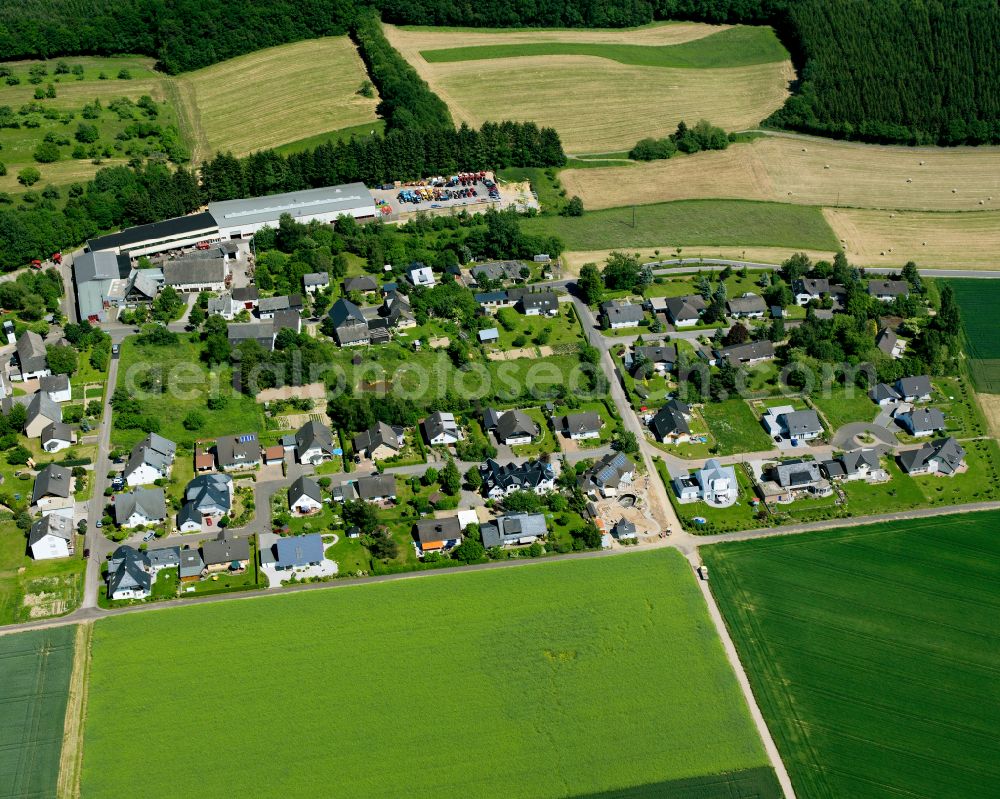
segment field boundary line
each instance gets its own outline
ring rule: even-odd
[[[87,706],[93,624],[92,620],[78,624],[76,632],[73,665],[71,672],[56,790],[57,799],[78,799],[80,795],[80,780],[82,772],[83,750],[83,738]]]

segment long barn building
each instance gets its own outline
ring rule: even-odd
[[[252,198],[209,203],[207,211],[135,227],[89,240],[87,247],[88,252],[109,252],[134,258],[192,247],[201,242],[216,242],[250,237],[264,226],[276,228],[282,215],[287,214],[302,224],[309,221],[334,222],[339,216],[349,216],[361,220],[373,218],[378,214],[371,192],[362,182]]]

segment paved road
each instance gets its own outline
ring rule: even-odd
[[[746,268],[752,270],[777,270],[781,265],[770,263],[712,258],[680,258],[669,259],[643,264],[652,268],[654,274],[662,276],[688,274],[697,271],[721,271],[726,268],[737,269]],[[992,279],[1000,279],[1000,270],[938,269],[921,267],[917,270],[922,275],[930,277]],[[873,274],[889,274],[898,273],[900,269],[885,267],[864,267],[863,272]]]

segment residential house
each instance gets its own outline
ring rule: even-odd
[[[951,476],[964,470],[966,452],[953,436],[924,444],[921,448],[899,452],[899,462],[904,471],[908,474],[933,474],[945,476]]]
[[[185,255],[175,260],[166,262],[163,266],[164,284],[180,292],[191,293],[206,291],[220,293],[226,288],[227,280],[231,277],[227,258],[222,256],[219,247],[206,251],[196,251]]]
[[[728,346],[715,351],[715,360],[716,364],[726,361],[733,367],[752,367],[769,360],[773,360],[775,356],[774,344],[766,339],[742,344]]]
[[[288,493],[288,501],[290,509],[298,514],[305,515],[319,511],[323,505],[322,491],[318,483],[309,477],[301,476],[291,483]]]
[[[540,425],[526,413],[520,410],[510,410],[500,415],[494,430],[494,434],[498,443],[506,445],[516,445],[529,443],[541,434]]]
[[[463,440],[464,436],[455,418],[454,414],[436,411],[423,420],[420,424],[425,440],[431,445],[451,445]]]
[[[691,430],[688,422],[690,415],[686,415],[676,407],[668,403],[657,412],[649,422],[649,426],[655,437],[661,442],[673,444],[690,442],[691,438]]]
[[[189,582],[199,580],[205,571],[205,565],[200,552],[196,549],[181,549],[180,554],[179,577],[182,582]]]
[[[273,465],[278,465],[284,462],[285,448],[280,444],[274,445],[262,448],[262,458],[264,466]]]
[[[58,452],[71,446],[76,442],[76,436],[72,429],[69,425],[62,423],[54,422],[47,425],[42,431],[40,438],[41,447],[45,452],[52,453]]]
[[[897,334],[892,330],[888,328],[884,328],[878,332],[876,339],[876,346],[882,353],[894,359],[901,358],[906,346],[905,342],[899,338]]]
[[[829,295],[831,290],[829,279],[802,278],[795,281],[793,288],[796,304],[800,306],[808,305],[813,300],[819,300],[825,295]]]
[[[232,505],[233,489],[233,481],[229,475],[219,474],[201,474],[192,479],[185,488],[184,497],[184,504],[177,517],[178,529],[182,532],[199,532],[203,526],[212,527],[224,515],[229,513]]]
[[[769,407],[761,420],[765,429],[775,440],[788,439],[793,442],[813,440],[821,436],[823,432],[823,428],[816,411],[810,409],[804,410],[795,410],[792,406]]]
[[[212,472],[215,468],[215,459],[214,454],[201,448],[200,446],[196,446],[194,458],[194,466],[195,472],[200,474],[206,472]]]
[[[346,278],[343,282],[342,286],[345,294],[355,292],[362,294],[377,291],[379,287],[377,281],[372,277],[367,275]]]
[[[334,329],[334,337],[340,346],[354,346],[370,344],[371,338],[367,319],[358,306],[346,298],[339,298],[329,310],[328,315]]]
[[[122,473],[126,483],[130,486],[148,485],[159,479],[164,479],[169,476],[176,453],[176,444],[169,440],[155,433],[149,433],[147,437],[133,447],[128,461]]]
[[[681,502],[700,500],[711,506],[718,507],[728,507],[734,504],[738,498],[739,487],[735,469],[731,466],[722,466],[717,459],[708,459],[701,469],[696,470],[693,474],[678,478],[673,481],[674,490]]]
[[[254,322],[230,323],[227,328],[227,338],[231,347],[235,349],[245,341],[252,340],[261,345],[266,351],[274,350],[275,328],[273,321],[252,321]]]
[[[369,477],[359,478],[354,484],[357,498],[371,502],[379,502],[394,501],[396,497],[396,481],[394,475],[379,475]]]
[[[436,279],[431,268],[418,262],[410,265],[407,274],[411,283],[415,286],[433,287],[436,283]]]
[[[44,515],[47,508],[58,509],[67,507],[67,502],[72,497],[74,481],[70,469],[50,463],[37,474],[33,487],[31,504],[38,507]],[[72,507],[72,502],[68,502],[70,508]]]
[[[806,494],[817,497],[828,496],[832,491],[829,481],[824,478],[819,463],[814,460],[797,459],[778,463],[772,471],[774,482],[780,487],[782,496],[779,497],[779,501],[791,501],[800,494]]]
[[[440,519],[431,518],[418,520],[414,527],[414,536],[417,553],[421,557],[432,552],[446,552],[458,545],[462,539],[462,530],[460,520],[456,515]]]
[[[146,550],[146,555],[149,561],[151,571],[154,575],[164,568],[179,568],[180,564],[180,549],[177,547],[164,547]]]
[[[544,514],[536,513],[503,514],[492,521],[481,526],[480,530],[483,546],[487,548],[530,544],[548,535],[547,524]]]
[[[867,482],[881,482],[889,479],[889,475],[881,466],[878,450],[860,448],[843,453],[835,458],[822,463],[822,468],[828,479],[852,481],[857,480],[863,480]]]
[[[629,302],[609,301],[601,304],[601,312],[604,322],[605,328],[613,330],[638,326],[645,316],[642,306]]]
[[[255,285],[241,288],[234,288],[231,293],[233,302],[238,304],[242,310],[252,311],[257,308],[259,300],[259,290]]]
[[[553,291],[532,291],[523,294],[517,304],[522,314],[529,316],[553,316],[558,314],[558,297]]]
[[[306,535],[279,537],[273,546],[274,567],[279,570],[286,570],[319,565],[325,558],[324,546],[321,534],[316,533]]]
[[[312,295],[319,291],[326,289],[330,286],[330,277],[328,272],[318,272],[316,273],[308,273],[303,276],[303,287],[305,292]]]
[[[697,325],[707,307],[707,303],[701,295],[696,294],[665,298],[665,312],[670,322],[676,328],[688,328]]]
[[[202,557],[207,571],[211,574],[225,571],[236,572],[241,572],[247,568],[251,555],[248,539],[241,536],[228,536],[224,533],[220,533],[219,537],[202,545]]]
[[[144,599],[150,595],[152,582],[150,573],[151,565],[146,553],[123,544],[117,548],[108,563],[107,580],[107,597],[112,600]]]
[[[674,370],[678,359],[678,350],[676,344],[659,345],[635,346],[625,352],[623,363],[633,377],[640,378],[648,377],[652,371],[661,375]]]
[[[522,490],[542,494],[553,490],[555,486],[555,472],[550,464],[540,459],[527,461],[521,465],[509,463],[502,466],[495,460],[491,458],[478,468],[482,479],[482,493],[489,498],[500,498],[516,491]]]
[[[385,294],[382,305],[378,309],[378,316],[383,319],[388,327],[398,330],[410,329],[417,326],[416,319],[406,295],[393,291]]]
[[[636,465],[626,454],[619,452],[612,452],[602,457],[581,475],[578,481],[579,486],[587,493],[598,494],[605,497],[615,496],[621,491],[630,487],[635,475]]]
[[[869,392],[869,397],[880,406],[884,407],[899,402],[902,398],[898,391],[891,385],[883,383],[877,383]]]
[[[260,320],[273,320],[279,311],[295,311],[300,313],[303,307],[302,296],[299,294],[285,295],[259,299],[258,305],[258,312]]]
[[[895,386],[896,390],[904,401],[909,403],[930,401],[933,391],[929,377],[922,375],[921,376],[903,377],[896,381]]]
[[[734,318],[751,318],[756,319],[763,318],[768,309],[767,305],[761,296],[751,293],[745,293],[739,297],[731,299],[727,301],[727,310],[729,315]]]
[[[148,488],[139,487],[130,492],[113,495],[113,512],[116,525],[121,528],[130,529],[138,526],[159,524],[165,520],[167,513],[164,492],[160,487]]]
[[[611,533],[614,538],[619,541],[638,541],[637,529],[634,523],[623,517],[616,522],[612,529]]]
[[[208,315],[216,315],[220,316],[230,322],[236,316],[244,310],[243,304],[236,302],[233,298],[232,294],[228,292],[224,292],[219,295],[208,299],[206,311]]]
[[[871,280],[868,284],[868,295],[886,303],[891,302],[900,297],[907,297],[909,294],[909,285],[906,281],[898,280]]]
[[[490,281],[519,281],[523,279],[520,271],[522,267],[521,263],[516,261],[495,261],[475,265],[470,268],[469,273],[475,282]]]
[[[338,453],[339,447],[335,446],[330,428],[319,422],[310,420],[295,433],[295,451],[300,463],[315,465],[331,459]]]
[[[31,525],[28,538],[28,546],[33,559],[37,560],[67,557],[73,552],[74,533],[73,518],[54,513],[42,517]]]
[[[572,440],[586,440],[600,437],[604,422],[600,415],[595,412],[581,412],[583,413],[568,414],[559,418],[557,422],[557,426],[564,436]]]
[[[70,379],[68,375],[62,374],[48,375],[39,378],[39,391],[47,394],[50,400],[57,403],[69,402],[72,398],[72,392]]]
[[[27,413],[24,431],[27,438],[40,438],[45,428],[54,423],[62,423],[62,413],[61,406],[48,397],[47,393],[39,391],[32,396],[27,405]]]
[[[478,293],[474,295],[475,301],[479,304],[481,312],[485,314],[494,314],[498,309],[513,306],[514,302],[507,291],[501,290],[496,291]]]
[[[383,422],[378,422],[371,428],[355,436],[353,443],[355,452],[360,456],[373,460],[382,460],[398,455],[404,445],[404,427],[392,427]]]
[[[40,335],[30,330],[26,330],[17,340],[16,349],[16,354],[19,366],[19,372],[11,375],[12,379],[19,380],[29,380],[50,375],[51,373],[47,363],[47,356],[45,346]]]
[[[897,414],[895,418],[911,435],[918,437],[930,436],[945,429],[946,425],[944,415],[939,409],[930,407],[914,408]]]
[[[221,437],[216,440],[215,451],[218,467],[225,471],[239,471],[252,469],[261,465],[261,452],[259,443],[255,432]]]

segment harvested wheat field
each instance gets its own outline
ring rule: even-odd
[[[911,212],[893,212],[878,210],[834,209],[826,208],[824,215],[853,263],[866,266],[899,266],[912,259],[922,267],[972,269],[997,269],[997,252],[1000,248],[1000,212],[943,213]]]
[[[765,264],[779,264],[797,252],[805,252],[812,260],[829,259],[833,256],[829,251],[775,247],[694,246],[682,248],[681,258],[730,259]],[[576,276],[584,264],[593,263],[603,265],[614,250],[604,249],[602,250],[584,250],[564,252],[561,257],[564,265],[566,274]],[[633,254],[638,254],[643,262],[654,262],[677,258],[677,254],[673,244],[665,244],[659,249],[647,247],[631,248],[619,248]],[[689,266],[688,269],[697,269]]]
[[[767,135],[747,143],[733,145],[728,149],[642,165],[643,203],[708,197],[768,200],[814,205],[925,210],[969,210],[1000,209],[1000,147],[952,148],[918,148],[883,146]],[[566,170],[559,176],[569,195],[579,195],[588,208],[606,208],[633,202],[637,174],[629,166]]]
[[[420,50],[473,45],[480,41],[474,34],[413,32],[385,26],[390,40],[448,105],[455,120],[477,126],[489,119],[505,118],[534,121],[557,129],[568,152],[589,153],[628,149],[642,136],[670,134],[681,119],[693,122],[705,117],[729,130],[753,127],[784,103],[794,72],[789,60],[733,68],[685,69],[626,65],[597,56],[575,55],[551,55],[429,64],[420,54]],[[556,33],[549,31],[483,34],[506,43],[516,42],[507,35],[520,37],[518,41],[551,42]],[[636,44],[638,40],[625,38],[672,25],[638,31],[616,32],[614,42]],[[706,34],[718,32],[718,27],[696,26]]]
[[[191,128],[199,132],[194,159],[219,151],[229,151],[239,155],[374,120],[378,97],[366,98],[356,92],[367,76],[362,62],[353,44],[347,36],[316,39],[270,48],[208,67],[177,79],[181,102]]]

